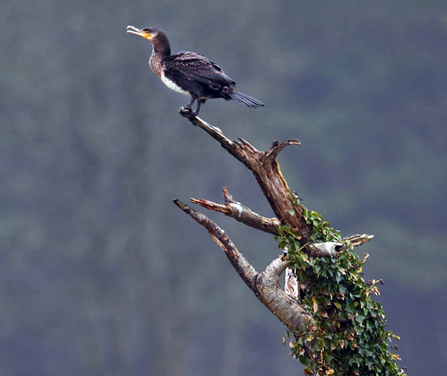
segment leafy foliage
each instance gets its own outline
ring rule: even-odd
[[[395,362],[401,358],[390,350],[389,343],[393,338],[400,339],[386,328],[386,319],[381,303],[374,301],[372,297],[379,294],[378,284],[384,282],[374,280],[365,283],[362,271],[362,263],[349,242],[342,242],[340,232],[336,231],[316,212],[305,210],[304,215],[308,224],[312,224],[313,230],[308,242],[341,242],[342,246],[339,257],[310,257],[305,251],[307,243],[301,244],[298,237],[287,225],[280,228],[279,245],[286,253],[299,284],[301,305],[312,315],[315,325],[304,334],[294,333],[290,344],[292,355],[299,359],[305,366],[304,373],[310,375],[404,375],[404,370]]]

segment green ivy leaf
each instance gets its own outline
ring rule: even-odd
[[[406,376],[396,362],[401,358],[391,352],[388,345],[394,335],[385,329],[386,321],[382,305],[372,299],[372,292],[378,292],[378,284],[367,285],[362,276],[362,266],[358,255],[352,251],[353,247],[346,241],[338,258],[315,258],[308,255],[304,247],[306,243],[334,241],[341,241],[341,233],[335,230],[316,212],[304,209],[303,216],[307,223],[312,225],[312,233],[309,238],[298,241],[288,225],[278,227],[277,239],[279,247],[287,250],[291,268],[300,283],[302,295],[302,305],[313,317],[316,329],[303,336],[297,336],[291,344],[292,352],[305,366],[306,374],[348,374],[356,376],[364,375],[369,376],[375,375]],[[311,344],[316,356],[308,357],[303,349]],[[289,215],[298,215],[292,210],[288,210]]]

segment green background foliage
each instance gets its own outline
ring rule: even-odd
[[[364,268],[366,280],[384,278],[381,298],[391,330],[401,336],[399,353],[410,374],[443,374],[447,365],[445,310],[446,269],[445,234],[447,130],[446,126],[447,6],[446,1],[253,1],[103,1],[7,0],[1,3],[0,68],[0,198],[2,205],[0,240],[2,246],[0,332],[2,347],[0,366],[1,375],[180,375],[300,374],[300,366],[280,344],[284,328],[250,293],[207,234],[172,204],[171,198],[199,197],[221,202],[221,186],[226,186],[236,199],[266,217],[273,214],[249,172],[176,112],[188,99],[166,89],[147,67],[150,46],[141,38],[124,33],[127,25],[156,26],[168,33],[173,51],[194,50],[219,63],[242,91],[266,103],[266,108],[252,110],[233,102],[211,101],[204,106],[200,115],[231,138],[241,137],[265,151],[275,139],[298,138],[303,145],[283,150],[278,158],[285,178],[310,210],[320,213],[344,236],[359,233],[375,234],[374,240],[358,250],[372,255]],[[264,268],[279,252],[274,238],[216,214],[212,216],[258,270]]]

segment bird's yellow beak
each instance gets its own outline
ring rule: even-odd
[[[151,37],[150,34],[144,31],[133,26],[129,25],[128,27],[127,25],[127,33],[129,33],[137,35],[142,37],[146,39],[148,39]]]

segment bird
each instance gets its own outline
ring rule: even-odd
[[[184,51],[171,55],[171,50],[170,43],[165,33],[157,28],[151,27],[140,29],[130,25],[127,28],[127,33],[135,34],[144,38],[152,44],[152,53],[149,60],[149,65],[151,69],[169,89],[184,95],[190,95],[190,100],[180,111],[185,110],[191,113],[193,117],[198,115],[201,107],[208,99],[221,98],[228,100],[235,100],[246,105],[251,108],[255,108],[264,106],[264,104],[258,100],[240,92],[235,89],[236,82],[225,74],[223,70],[218,65],[202,55],[194,52]],[[196,101],[196,107],[193,112],[192,107]]]

